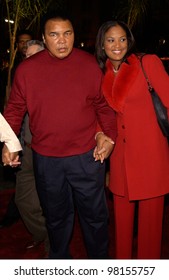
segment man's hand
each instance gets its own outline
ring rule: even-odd
[[[2,150],[2,161],[4,165],[4,166],[9,165],[12,167],[16,167],[22,163],[19,161],[19,157],[18,152],[10,152],[6,145],[4,143],[4,146]]]
[[[103,133],[98,133],[96,137],[97,145],[94,150],[93,157],[94,155],[95,161],[100,160],[102,164],[104,160],[104,159],[108,158],[112,151],[114,147],[114,143],[112,139],[107,136]]]

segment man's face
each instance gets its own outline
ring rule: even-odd
[[[41,50],[39,45],[38,44],[36,45],[28,46],[26,52],[26,58],[27,58],[35,54]]]
[[[55,19],[51,19],[46,22],[44,34],[43,39],[45,44],[51,55],[60,59],[63,59],[68,56],[71,52],[73,48],[74,40],[74,32],[73,27],[70,21],[69,20]]]
[[[19,36],[17,45],[18,49],[18,53],[19,51],[23,57],[26,57],[27,43],[28,41],[32,39],[31,35],[27,34],[23,34]]]

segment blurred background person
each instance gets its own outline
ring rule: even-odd
[[[21,62],[25,59],[26,59],[27,43],[29,41],[33,39],[33,35],[32,34],[29,30],[23,29],[21,30],[19,30],[16,37],[16,45],[17,51],[14,64],[13,71],[14,73],[16,69],[16,68],[20,63]]]
[[[33,167],[32,153],[31,144],[32,136],[29,127],[29,118],[28,114],[26,114],[23,125],[22,133],[23,145],[23,151],[22,162],[20,170],[16,173],[16,183],[15,202],[19,210],[22,219],[32,236],[32,240],[27,243],[26,248],[29,249],[36,247],[44,241],[45,245],[46,252],[50,251],[49,250],[49,245],[47,231],[45,223],[45,219],[41,207],[36,188]],[[29,40],[26,45],[27,46],[26,51],[26,58],[32,56],[38,52],[44,50],[44,45],[42,41],[36,40]]]

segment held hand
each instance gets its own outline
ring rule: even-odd
[[[18,152],[10,152],[5,144],[2,150],[2,161],[4,165],[4,166],[9,165],[12,167],[16,167],[22,163],[19,161],[19,157]]]
[[[108,157],[111,153],[114,147],[114,143],[111,138],[110,138],[104,134],[102,133],[98,133],[96,137],[97,145],[94,150],[93,157],[94,155],[95,161],[100,160],[102,164],[104,160],[104,159],[108,158]]]

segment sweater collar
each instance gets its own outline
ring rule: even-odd
[[[123,112],[124,110],[125,103],[133,83],[136,78],[137,75],[139,70],[139,61],[136,55],[132,54],[121,64],[118,74],[115,76],[112,69],[112,64],[109,59],[107,60],[106,65],[106,73],[104,77],[102,87],[104,96],[105,96],[109,104],[115,111],[119,112]]]
[[[45,49],[46,55],[46,57],[48,60],[49,61],[52,63],[57,63],[55,62],[59,63],[63,63],[63,61],[64,61],[68,62],[72,60],[72,56],[73,58],[76,51],[76,50],[77,49],[73,48],[70,54],[64,58],[63,59],[53,56],[48,49]]]

